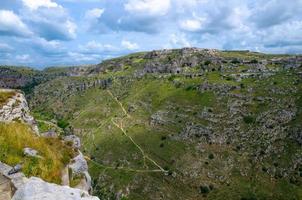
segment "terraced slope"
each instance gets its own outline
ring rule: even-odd
[[[95,194],[104,199],[114,199],[118,198],[129,199],[302,199],[302,107],[301,56],[271,55],[247,52],[222,52],[213,50],[181,49],[140,53],[104,62],[94,67],[87,68],[82,75],[61,77],[36,86],[31,96],[30,103],[37,119],[54,122],[67,133],[72,132],[81,137],[83,142],[83,151],[90,162],[90,172],[93,178]]]

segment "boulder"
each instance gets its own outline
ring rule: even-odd
[[[24,147],[23,152],[25,156],[35,157],[39,158],[37,157],[42,157],[38,155],[38,151],[34,149],[30,148],[25,148]]]
[[[7,174],[10,175],[12,175],[18,173],[22,170],[22,164],[18,164],[16,165],[9,170]]]
[[[12,199],[13,200],[99,200],[99,198],[97,197],[91,196],[85,191],[79,189],[71,188],[67,186],[62,186],[50,183],[44,182],[41,178],[31,177],[26,181],[24,185],[19,188],[14,195]]]
[[[77,188],[84,190],[88,192],[91,192],[92,189],[91,184],[91,178],[88,172],[88,165],[86,160],[81,152],[79,152],[79,155],[72,159],[71,163],[69,164],[69,168],[70,168],[72,172],[71,176],[72,178],[80,175],[81,176],[83,177],[80,182],[76,187]]]
[[[81,145],[81,143],[80,138],[74,135],[69,135],[64,137],[64,141],[68,142],[72,142],[73,147],[77,149],[80,149]]]
[[[42,137],[51,138],[57,138],[58,136],[58,135],[55,131],[51,130],[46,132],[45,132],[41,134]]]
[[[87,162],[84,157],[82,153],[79,153],[79,155],[72,159],[71,164],[69,166],[70,169],[72,169],[73,173],[80,174],[86,172],[84,171],[88,171],[88,166]]]

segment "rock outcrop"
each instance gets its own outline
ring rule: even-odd
[[[45,182],[41,179],[35,177],[31,177],[25,181],[24,185],[23,185],[17,190],[12,199],[13,200],[99,200],[99,198],[92,196],[91,196],[85,191],[79,189],[71,188],[67,186],[62,186]]]
[[[69,165],[69,169],[71,169],[71,173],[73,173],[69,175],[72,179],[75,177],[81,177],[80,183],[74,187],[87,191],[87,192],[91,192],[92,191],[91,178],[90,174],[88,172],[88,165],[86,160],[81,152],[79,152],[79,155],[74,158]]]
[[[9,175],[9,172],[13,169],[12,167],[0,162],[0,177],[1,183],[0,191],[2,191],[0,197],[6,200],[11,198],[14,200],[98,200],[99,198],[92,196],[90,196],[88,192],[79,188],[72,188],[68,186],[63,186],[50,183],[46,182],[41,179],[36,177],[26,178],[22,172],[19,172]]]
[[[36,122],[32,116],[30,115],[30,111],[26,100],[24,96],[21,92],[16,91],[16,95],[9,99],[7,103],[0,109],[0,121],[5,122],[20,121],[27,124],[31,126],[32,130],[38,135],[39,135],[39,131]],[[3,90],[2,88],[2,91],[15,91],[13,90]]]

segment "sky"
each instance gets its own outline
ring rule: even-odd
[[[40,68],[55,66],[78,65],[99,63],[103,60],[139,51],[147,51],[156,49],[189,47],[210,48],[225,50],[247,50],[274,53],[302,53],[302,0],[170,0],[0,0],[0,65],[19,65]]]

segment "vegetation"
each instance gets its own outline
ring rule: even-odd
[[[13,97],[15,94],[16,93],[12,91],[10,92],[4,92],[0,91],[0,107],[1,107],[7,102],[9,98]]]
[[[23,167],[22,171],[28,176],[37,176],[43,178],[44,180],[56,183],[61,183],[61,171],[64,166],[69,163],[74,154],[72,148],[66,145],[58,139],[48,139],[39,137],[35,135],[27,125],[15,122],[16,123],[0,123],[0,160],[12,166],[21,162],[23,163]],[[41,158],[28,157],[24,156],[23,151],[26,147],[34,149],[38,151]]]
[[[81,137],[83,145],[82,152],[90,158],[89,165],[95,194],[104,199],[113,199],[118,192],[125,194],[127,199],[280,199],[302,199],[300,160],[302,150],[296,135],[301,130],[302,118],[301,102],[302,87],[297,70],[284,70],[280,64],[264,64],[259,60],[286,57],[244,51],[218,52],[219,57],[216,61],[195,52],[189,55],[201,60],[196,66],[191,66],[190,59],[177,50],[172,50],[168,54],[153,57],[146,53],[134,54],[106,61],[94,67],[89,66],[90,76],[66,77],[59,77],[38,85],[30,95],[30,103],[35,116],[43,130],[51,128],[42,121],[52,121],[67,132],[72,132]],[[141,73],[154,60],[164,66],[174,63],[180,63],[182,70],[178,73],[165,72]],[[112,79],[111,84],[104,86],[93,86],[93,81]],[[221,71],[220,64],[215,64],[220,61],[226,63]],[[257,67],[266,69],[262,74]],[[89,86],[79,90],[84,83]],[[74,179],[73,186],[79,179]]]

